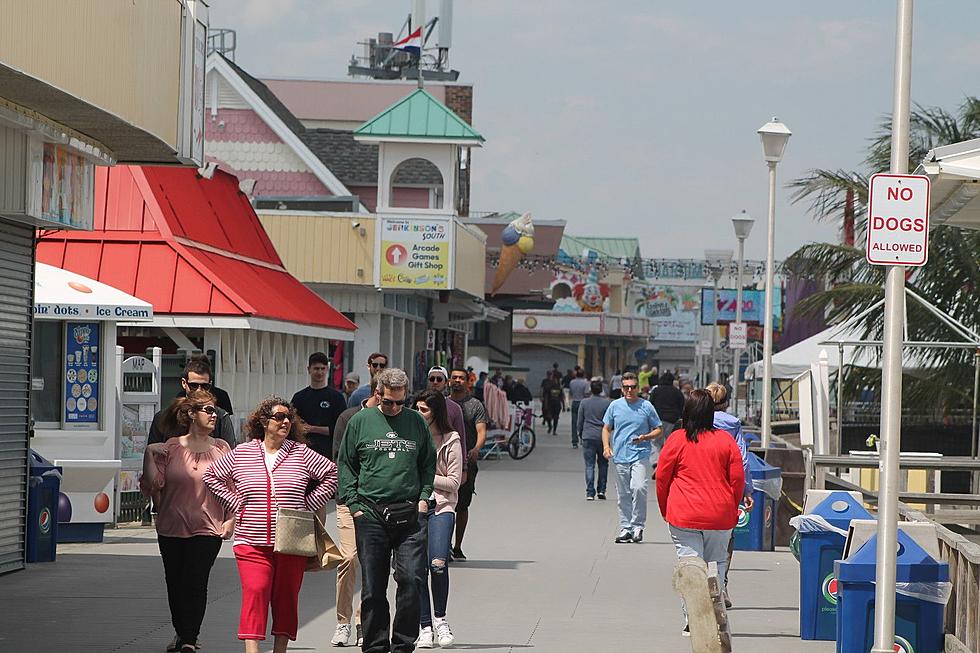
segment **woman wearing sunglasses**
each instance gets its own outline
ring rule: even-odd
[[[298,597],[308,558],[274,552],[277,511],[279,507],[315,511],[321,510],[337,491],[336,465],[303,444],[304,425],[289,402],[279,397],[270,397],[259,404],[243,426],[243,435],[251,439],[217,461],[204,476],[204,483],[237,518],[234,547],[242,586],[242,601],[238,638],[245,641],[245,653],[259,653],[259,642],[266,639],[268,614],[271,606],[275,653],[287,651],[288,641],[296,639],[298,626]]]
[[[157,507],[156,530],[164,566],[169,605],[176,636],[167,651],[194,652],[205,612],[209,574],[220,549],[222,538],[230,537],[234,529],[234,518],[203,485],[202,478],[212,463],[231,450],[225,441],[211,437],[217,417],[214,395],[202,390],[196,390],[177,400],[174,415],[184,434],[161,443],[148,444],[144,457],[141,487],[144,494],[153,498]]]
[[[447,400],[442,393],[434,390],[425,390],[417,397],[415,406],[428,425],[436,452],[436,469],[434,479],[434,509],[431,500],[427,519],[428,549],[428,578],[422,577],[420,587],[420,634],[417,643],[418,648],[433,648],[435,641],[442,647],[450,647],[455,640],[446,618],[449,592],[449,571],[446,563],[455,524],[455,511],[462,479],[463,459],[461,440],[458,432],[452,429],[448,420]],[[429,588],[431,582],[431,603]]]

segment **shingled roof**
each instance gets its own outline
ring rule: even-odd
[[[305,129],[299,136],[311,151],[347,186],[376,185],[378,172],[378,145],[356,141],[353,132],[326,128]],[[431,164],[425,165],[411,162],[399,170],[396,182],[402,184],[437,185],[442,181],[435,166]]]
[[[301,136],[305,129],[301,122],[279,99],[264,83],[250,75],[228,58],[218,54],[241,78],[271,111],[292,131],[296,134]]]

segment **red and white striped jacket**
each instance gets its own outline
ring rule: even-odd
[[[262,441],[255,439],[239,446],[213,463],[203,477],[203,481],[212,493],[236,515],[235,543],[256,546],[273,546],[275,542],[276,515],[279,507],[319,511],[336,494],[338,480],[337,469],[334,463],[302,444],[289,440],[282,442],[270,475],[267,469]]]

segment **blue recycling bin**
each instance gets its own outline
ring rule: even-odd
[[[58,537],[58,525],[57,514],[62,470],[31,449],[28,499],[27,503],[26,562],[49,562],[55,560]]]
[[[835,578],[834,563],[842,557],[846,536],[831,530],[819,530],[820,524],[804,527],[802,523],[799,533],[800,587],[800,627],[801,639],[834,641],[837,636],[837,582]],[[809,513],[798,518],[804,520],[818,516],[835,528],[846,532],[852,519],[873,519],[870,513],[847,492],[834,492],[822,501]]]
[[[925,594],[940,595],[938,588],[949,580],[949,568],[947,563],[936,561],[905,532],[899,529],[896,577],[897,590],[895,612],[895,651],[905,653],[939,653],[944,651],[944,602],[926,600],[920,597]],[[868,651],[874,646],[874,619],[877,534],[845,560],[835,562],[835,573],[838,583],[837,653],[852,653],[858,651]]]
[[[761,551],[773,551],[775,544],[776,511],[779,503],[762,490],[754,489],[753,494],[754,506],[751,512],[746,512],[740,504],[737,524],[734,530],[734,548],[738,550]],[[754,453],[748,452],[749,473],[753,481],[776,482],[781,478],[781,469],[768,464]]]

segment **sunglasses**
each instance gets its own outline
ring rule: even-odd
[[[384,369],[387,367],[387,363],[375,363],[373,362],[369,365],[374,369]]]
[[[623,384],[621,388],[625,391],[632,390],[636,390],[638,386],[634,384],[633,385],[629,385]]]
[[[277,412],[277,413],[270,415],[270,419],[276,422],[280,423],[290,419],[290,414],[285,412]]]
[[[387,407],[396,406],[403,406],[406,402],[406,400],[395,400],[386,398],[382,398],[381,401],[382,404]]]
[[[187,385],[190,390],[210,390],[212,386],[210,383],[186,382]]]
[[[428,379],[429,382],[434,383],[441,382],[445,382],[445,378],[441,376],[436,375],[434,376],[430,376]]]
[[[216,414],[216,408],[211,405],[205,405],[207,406],[197,407],[193,409],[195,412],[202,411],[209,415],[213,415]]]

